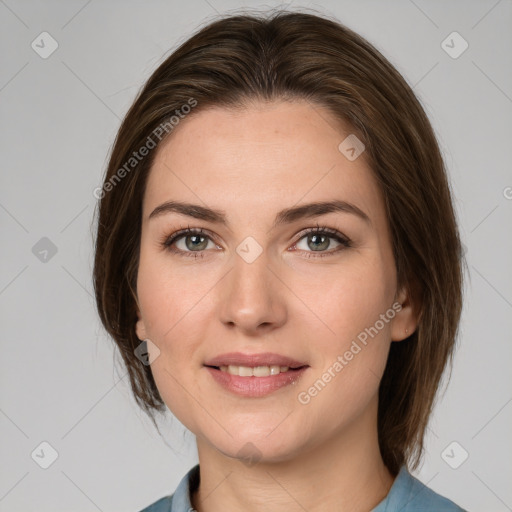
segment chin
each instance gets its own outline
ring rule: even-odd
[[[258,463],[277,463],[292,460],[303,448],[301,440],[295,438],[283,431],[278,433],[279,427],[270,435],[267,433],[273,429],[265,428],[265,433],[262,434],[252,429],[248,431],[234,430],[235,433],[232,437],[224,431],[217,436],[202,435],[203,439],[207,440],[208,444],[227,457],[238,460],[249,467]]]

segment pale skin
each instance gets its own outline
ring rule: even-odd
[[[144,195],[140,258],[137,283],[138,319],[135,330],[139,339],[150,339],[161,351],[150,367],[163,400],[176,417],[197,437],[201,484],[191,501],[197,512],[232,511],[327,511],[360,512],[372,510],[388,493],[394,479],[380,456],[377,433],[378,389],[391,343],[403,341],[417,326],[412,300],[405,289],[398,289],[390,233],[381,191],[363,156],[351,162],[337,148],[351,131],[342,129],[328,110],[302,101],[248,104],[247,108],[236,110],[217,107],[199,111],[183,120],[156,155]],[[237,396],[216,383],[203,365],[207,359],[228,352],[258,353],[271,352],[295,358],[310,365],[299,381],[260,398]],[[306,391],[345,352],[360,332],[371,326],[397,301],[402,308],[334,378],[305,405],[297,399],[299,392]],[[300,219],[272,228],[279,211],[309,203],[335,200],[350,202],[367,215],[368,221],[351,212],[339,211]],[[191,203],[225,212],[227,225],[171,212],[149,218],[154,208],[170,200]],[[187,245],[187,233],[172,245],[187,254],[169,252],[161,243],[172,234],[188,227],[203,230],[204,243],[199,251]],[[329,233],[324,233],[330,244],[312,243],[305,230],[319,226],[334,229],[352,242],[346,248]],[[262,249],[262,254],[249,264],[235,250],[248,237],[254,238]],[[258,449],[259,462],[247,466],[237,454],[249,442]]]

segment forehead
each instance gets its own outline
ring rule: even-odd
[[[173,133],[159,148],[149,175],[144,199],[143,212],[145,220],[155,206],[169,200],[182,200],[220,208],[237,216],[244,211],[267,213],[305,202],[340,199],[355,203],[371,217],[380,218],[384,211],[383,201],[376,181],[362,154],[354,160],[349,160],[338,147],[351,133],[349,127],[345,126],[325,108],[302,101],[289,102],[255,103],[243,108],[231,109],[216,107],[200,110],[181,121]]]

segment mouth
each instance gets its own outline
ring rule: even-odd
[[[288,357],[270,353],[254,354],[230,353],[218,356],[205,362],[204,366],[213,379],[225,389],[237,395],[245,397],[262,397],[287,386],[297,383],[309,366],[305,363]]]
[[[222,371],[230,371],[237,372],[236,368],[241,368],[244,374],[232,373],[235,375],[240,375],[245,376],[249,369],[259,368],[259,371],[265,372],[267,367],[271,370],[270,376],[279,369],[279,372],[286,371],[300,368],[304,366],[309,366],[305,362],[294,359],[290,357],[268,352],[266,353],[246,354],[239,352],[232,352],[219,355],[204,362],[205,366],[216,368]]]

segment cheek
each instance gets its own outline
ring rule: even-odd
[[[305,269],[301,272],[297,272],[293,289],[311,311],[311,315],[317,317],[315,322],[310,324],[310,328],[322,329],[323,335],[317,339],[326,341],[326,346],[341,349],[361,332],[373,325],[391,306],[395,293],[395,281],[393,269],[386,261],[373,252],[365,254],[353,254],[339,264],[315,269]],[[385,324],[383,331],[389,330],[389,324]]]
[[[153,336],[155,343],[166,343],[167,339],[173,338],[181,323],[187,323],[189,313],[195,314],[196,310],[201,309],[201,299],[204,298],[212,284],[210,284],[211,277],[206,273],[200,273],[194,272],[192,266],[184,268],[173,265],[171,257],[160,251],[156,252],[147,247],[143,247],[140,258],[137,281],[137,293],[149,338]]]
[[[306,392],[314,385],[313,396],[318,389],[315,407],[325,411],[326,415],[340,418],[352,411],[361,410],[376,393],[385,368],[391,340],[391,322],[394,316],[392,307],[395,291],[394,273],[385,260],[377,257],[347,260],[345,265],[330,269],[323,275],[317,275],[316,286],[307,288],[304,302],[314,305],[315,311],[322,322],[315,323],[326,335],[312,337],[312,323],[307,321],[305,327],[308,331],[318,357],[318,366],[308,382],[302,383],[301,390]]]
[[[391,341],[390,337],[391,313],[386,318],[388,322],[382,320],[380,315],[390,311],[391,304],[380,297],[360,295],[354,293],[349,301],[340,296],[338,305],[331,307],[326,317],[336,334],[329,337],[315,340],[315,351],[319,356],[319,364],[315,367],[308,380],[303,382],[297,392],[299,402],[309,408],[310,420],[321,429],[328,425],[334,429],[347,424],[354,418],[359,417],[377,395],[381,379],[385,369]]]
[[[207,275],[198,276],[197,273],[178,271],[169,264],[169,258],[143,250],[140,257],[137,281],[137,292],[147,336],[160,349],[160,355],[151,363],[151,371],[158,389],[165,403],[175,416],[189,428],[194,428],[189,423],[190,397],[185,390],[192,388],[189,378],[191,372],[191,365],[197,360],[197,353],[201,338],[201,326],[208,314],[206,310],[209,300],[204,300],[208,291],[212,286]]]

